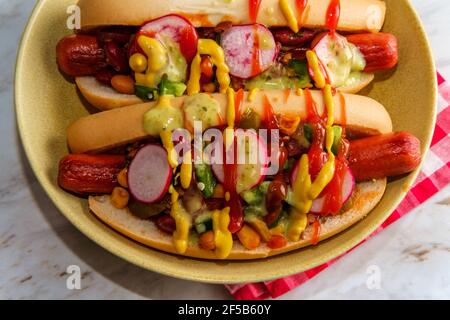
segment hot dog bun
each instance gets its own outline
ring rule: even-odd
[[[138,0],[108,0],[106,6],[104,0],[80,0],[78,4],[82,13],[81,27],[85,29],[102,26],[113,25],[140,25],[145,22],[172,13],[177,13],[187,18],[197,27],[213,27],[223,21],[230,21],[236,24],[250,24],[249,5],[248,0],[168,0],[160,1]],[[341,0],[341,12],[340,19],[337,29],[344,31],[362,31],[377,32],[381,29],[385,19],[386,7],[385,2],[378,0]],[[287,26],[288,23],[280,8],[279,0],[262,0],[256,22],[269,26]],[[315,0],[309,2],[303,17],[302,26],[312,28],[324,28],[326,15],[330,0]],[[289,0],[290,6],[297,18],[299,15],[294,0]]]
[[[152,221],[141,219],[131,213],[128,208],[124,209],[118,209],[113,206],[110,201],[109,196],[89,197],[89,206],[91,211],[101,220],[115,230],[132,239],[147,246],[169,253],[178,254],[172,242],[172,235],[166,234],[160,231]],[[320,236],[319,241],[327,239],[348,228],[363,218],[378,204],[384,193],[386,185],[386,179],[380,179],[368,182],[358,183],[355,188],[354,192],[348,203],[344,207],[342,213],[338,215],[326,217],[321,220]],[[306,228],[300,241],[296,242],[290,242],[284,247],[280,249],[271,249],[264,242],[257,249],[251,250],[245,249],[238,241],[234,241],[232,251],[227,259],[232,260],[258,259],[280,254],[310,245],[312,241],[313,229],[311,225]],[[214,252],[201,249],[195,241],[192,241],[184,255],[190,257],[208,259],[217,259]]]
[[[123,94],[119,93],[109,86],[106,86],[100,83],[93,77],[77,77],[76,82],[77,86],[81,93],[88,102],[93,106],[98,109],[103,111],[118,108],[135,104],[142,103],[143,101],[135,95]]]
[[[119,93],[109,86],[104,85],[100,83],[93,77],[76,77],[76,83],[78,88],[84,97],[91,105],[100,110],[103,111],[119,108],[136,104],[143,102],[141,99],[134,95],[124,94]],[[339,91],[344,93],[355,94],[360,91],[372,82],[374,78],[374,73],[364,73],[359,82],[356,82],[349,86],[339,88]]]
[[[149,102],[107,111],[87,116],[78,120],[68,128],[68,144],[72,153],[99,152],[149,137],[143,127],[143,116],[151,108],[155,106],[156,102]],[[392,121],[386,109],[378,102],[368,97],[349,94],[343,94],[346,106],[342,106],[342,100],[339,94],[334,96],[335,108],[335,124],[341,124],[346,118],[346,125],[378,133],[388,133],[392,131]],[[286,102],[284,90],[271,90],[269,91],[260,91],[255,94],[253,101],[249,101],[248,93],[244,93],[243,104],[240,111],[242,114],[247,108],[251,108],[260,115],[264,114],[263,100],[265,95],[268,97],[276,114],[282,114],[299,115],[302,120],[306,118],[307,110],[305,102],[305,95],[299,96],[293,90]],[[219,103],[221,119],[226,119],[227,94],[210,94]],[[323,95],[321,91],[311,90],[312,96],[317,105],[318,113],[322,114],[324,107]],[[186,96],[171,99],[172,106],[182,108]],[[345,118],[342,114],[345,109]]]

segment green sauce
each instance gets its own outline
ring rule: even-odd
[[[220,124],[219,118],[220,106],[218,102],[207,94],[201,93],[196,95],[185,97],[184,110],[186,120],[193,126],[194,121],[201,121],[203,126],[203,130],[216,126]]]
[[[149,110],[144,116],[144,130],[150,135],[155,136],[159,136],[162,131],[169,130],[171,131],[176,129],[183,128],[183,116],[182,111],[178,108],[171,106],[170,101],[171,96],[162,96],[155,107]]]

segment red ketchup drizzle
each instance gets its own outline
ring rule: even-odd
[[[341,144],[339,147],[338,154],[335,163],[335,174],[332,180],[323,191],[325,195],[325,200],[323,210],[323,215],[334,214],[338,214],[343,205],[342,200],[342,194],[343,182],[348,165],[347,160],[348,145],[345,139],[346,129],[345,131],[346,123],[346,108],[345,97],[340,93],[341,109],[341,124],[343,131],[342,130]]]
[[[254,37],[254,45],[252,57],[252,76],[255,76],[261,73],[260,56],[260,47],[258,31],[258,27],[255,23],[255,25],[253,25]]]
[[[323,150],[323,145],[325,137],[325,125],[324,120],[319,114],[317,110],[317,106],[312,97],[311,93],[309,89],[305,89],[305,98],[307,114],[307,122],[313,126],[313,140],[310,149],[308,153],[309,163],[309,170],[313,181],[316,178],[324,164],[327,160],[327,154]]]
[[[181,30],[179,43],[180,45],[180,50],[183,56],[186,58],[187,62],[191,62],[194,58],[197,52],[198,35],[194,27],[192,25]]]
[[[341,126],[343,130],[342,131],[342,137],[345,137],[346,135],[346,126],[347,122],[346,109],[346,103],[345,96],[341,93],[340,93],[341,111]]]
[[[279,129],[278,119],[277,118],[274,112],[273,108],[267,95],[263,95],[263,100],[264,116],[263,125],[264,127],[269,130],[275,129]]]
[[[303,21],[303,16],[308,3],[308,0],[296,0],[296,5],[298,13],[299,28],[301,25]]]
[[[244,91],[243,89],[239,89],[236,94],[235,97],[235,124],[239,124],[240,122],[241,114],[240,110],[243,102],[244,95]]]
[[[341,11],[340,4],[340,0],[331,0],[327,10],[326,19],[326,25],[329,30],[333,33],[334,33],[338,25],[340,16],[340,9]]]
[[[312,241],[312,245],[316,245],[319,241],[320,229],[320,223],[318,219],[316,219],[313,224],[313,232]]]
[[[258,15],[261,2],[261,0],[249,0],[249,16],[250,20],[252,23],[256,23]]]
[[[225,191],[229,193],[230,197],[228,201],[225,201],[225,206],[230,207],[230,223],[228,228],[231,233],[236,233],[242,228],[244,220],[242,204],[239,196],[236,191],[237,171],[237,157],[236,150],[237,146],[236,139],[234,136],[233,141],[233,159],[232,163],[227,163],[225,158],[224,165],[224,171],[225,175],[224,180],[224,187]],[[224,143],[224,154],[226,154],[225,145]]]

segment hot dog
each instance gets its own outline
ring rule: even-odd
[[[89,197],[89,207],[96,216],[116,230],[139,242],[167,252],[208,259],[250,259],[267,257],[319,242],[347,228],[368,214],[382,198],[388,178],[408,173],[416,169],[421,161],[420,141],[406,132],[393,133],[391,117],[381,104],[370,98],[354,94],[373,80],[373,72],[393,69],[398,62],[398,48],[395,36],[380,32],[385,16],[385,3],[378,0],[305,1],[279,0],[248,1],[237,0],[220,3],[220,11],[207,0],[167,1],[151,5],[143,0],[111,1],[106,9],[100,0],[78,2],[83,11],[82,33],[62,39],[56,50],[61,71],[75,77],[78,88],[93,105],[105,111],[79,119],[68,128],[67,139],[71,154],[60,162],[59,183],[63,189]]]
[[[383,24],[386,10],[384,2],[377,0],[344,0],[333,2],[326,0],[300,2],[292,0],[278,0],[250,1],[246,0],[220,1],[212,4],[204,0],[195,0],[188,3],[173,1],[151,4],[151,10],[141,10],[150,4],[141,0],[124,1],[114,0],[105,7],[101,1],[86,1],[80,0],[78,4],[83,12],[82,33],[63,38],[57,46],[57,62],[62,73],[75,78],[80,91],[91,104],[102,111],[135,104],[139,101],[154,100],[159,87],[162,74],[167,73],[169,81],[186,84],[191,76],[190,65],[199,47],[199,39],[213,40],[223,49],[230,80],[235,90],[259,87],[274,89],[291,89],[308,87],[315,84],[311,79],[313,72],[305,54],[309,50],[315,51],[332,85],[343,92],[356,93],[369,84],[374,78],[373,73],[394,68],[398,59],[398,50],[395,35],[378,34]],[[155,73],[156,78],[148,83],[142,76],[134,77],[138,73],[149,74],[152,67],[146,61],[147,55],[139,44],[139,37],[155,36],[162,45],[158,54],[168,56],[161,70]],[[203,63],[200,68],[200,92],[220,92],[215,70]],[[136,86],[132,95],[129,87],[114,86],[113,78],[117,75],[127,75]],[[330,29],[333,35],[321,41],[323,29]],[[340,35],[340,31],[352,34],[346,38]],[[204,62],[212,52],[201,55]]]
[[[144,228],[153,232],[163,232],[169,238],[165,225],[157,222],[175,219],[176,231],[180,226],[180,219],[193,215],[190,226],[196,226],[201,235],[209,229],[201,221],[203,215],[195,212],[216,212],[227,206],[225,191],[229,188],[225,172],[238,169],[234,183],[239,199],[233,212],[239,219],[230,221],[230,229],[239,234],[240,243],[234,245],[226,257],[233,259],[245,259],[262,257],[279,253],[318,241],[314,236],[313,224],[302,231],[306,240],[293,241],[287,228],[284,241],[271,241],[271,232],[278,237],[275,230],[269,231],[269,226],[277,225],[282,229],[285,203],[296,206],[296,182],[305,155],[309,158],[311,179],[316,181],[330,159],[331,149],[327,149],[327,139],[326,119],[332,116],[334,125],[344,129],[340,141],[335,147],[335,176],[312,203],[311,213],[326,218],[325,230],[320,239],[326,238],[360,219],[372,209],[383,195],[386,178],[413,171],[419,164],[421,159],[419,140],[407,132],[393,133],[390,117],[382,105],[367,97],[338,93],[332,96],[333,110],[329,109],[326,92],[311,90],[299,92],[281,90],[269,91],[261,90],[252,94],[229,89],[227,94],[201,94],[190,97],[166,97],[158,101],[121,108],[91,115],[77,121],[68,129],[68,143],[73,153],[102,153],[137,142],[137,150],[131,160],[132,166],[123,165],[122,169],[130,169],[127,188],[132,195],[130,200],[152,204],[172,191],[182,198],[182,213],[162,212],[155,218],[156,223],[139,220],[133,212],[133,204],[127,209],[117,209],[113,204],[117,202],[109,189],[101,198],[90,196],[90,206],[94,213],[114,228],[138,241],[166,251],[180,253],[180,245],[186,255],[207,258],[221,258],[205,248],[207,244],[199,243],[198,247],[184,246],[176,241],[172,247],[154,237],[144,236],[138,231]],[[280,154],[278,159],[283,166],[271,175],[253,173],[247,175],[254,178],[242,180],[244,167],[227,168],[217,165],[186,168],[178,164],[178,187],[170,186],[165,182],[174,179],[167,163],[172,163],[172,149],[163,138],[163,149],[158,141],[158,134],[151,133],[156,127],[147,128],[150,115],[161,108],[176,122],[178,111],[183,119],[179,126],[192,129],[194,119],[203,121],[203,130],[213,127],[221,130],[231,124],[228,118],[231,109],[235,110],[233,125],[244,128],[264,128],[281,131]],[[264,244],[264,254],[258,251],[248,251],[255,243],[255,234],[271,245]],[[263,218],[258,218],[259,213],[252,213],[257,202],[253,197],[262,197]],[[203,105],[209,110],[205,118],[191,110]],[[123,210],[122,217],[131,227],[125,229],[119,226],[125,221],[117,220],[118,210]],[[77,189],[67,187],[61,182],[62,187],[72,191],[86,194],[82,185]],[[331,222],[351,214],[353,218],[340,223]],[[91,187],[88,194],[103,193],[101,186],[97,189]],[[118,188],[114,176],[109,176],[109,185]],[[66,168],[61,165],[59,176],[66,177]],[[351,208],[343,209],[348,199],[353,199]],[[217,119],[208,125],[207,118]],[[276,249],[275,243],[286,244]],[[156,163],[166,163],[164,169]],[[190,178],[186,181],[186,169]],[[250,232],[248,226],[257,231]],[[267,144],[259,144],[264,149]]]
[[[118,173],[125,167],[125,157],[121,155],[69,155],[60,161],[59,168],[58,183],[65,190],[79,194],[110,194],[114,188],[118,186],[117,177]]]
[[[349,155],[349,163],[357,181],[364,181],[386,177],[398,176],[410,172],[419,165],[421,160],[420,141],[414,136],[406,132],[395,133],[371,137],[352,141],[350,144]]]

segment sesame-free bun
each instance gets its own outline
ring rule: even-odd
[[[102,221],[118,232],[138,242],[150,247],[169,253],[178,254],[172,242],[172,235],[161,232],[151,220],[143,220],[132,214],[128,208],[122,209],[115,208],[111,203],[109,196],[89,197],[89,206],[91,211]],[[350,227],[362,219],[378,204],[384,193],[386,186],[386,179],[381,179],[357,184],[351,198],[344,207],[341,213],[337,215],[321,218],[321,224],[319,236],[319,241],[322,241],[335,235]],[[264,258],[280,254],[311,245],[313,234],[313,229],[311,225],[305,229],[301,238],[298,242],[288,242],[287,246],[279,249],[271,249],[264,243],[254,250],[249,250],[245,248],[235,239],[232,251],[227,259],[232,260],[244,260]],[[195,241],[190,241],[190,245],[184,255],[190,257],[208,259],[217,259],[214,252],[202,249],[198,245]]]
[[[76,82],[77,86],[81,93],[88,102],[93,106],[98,109],[103,111],[122,107],[140,103],[143,101],[135,95],[123,94],[119,93],[111,87],[104,85],[100,83],[93,77],[77,77]]]
[[[145,139],[149,137],[143,126],[144,114],[156,105],[156,101],[124,107],[98,113],[81,118],[72,124],[68,129],[68,144],[72,153],[100,152],[137,141]],[[386,109],[378,102],[371,98],[365,96],[349,94],[343,94],[344,100],[339,93],[334,98],[334,116],[336,124],[344,124],[349,127],[356,127],[364,131],[375,132],[381,134],[392,132],[392,121]],[[286,90],[261,90],[255,94],[253,100],[249,101],[247,91],[244,95],[240,112],[244,113],[249,107],[264,118],[264,103],[265,95],[269,100],[276,114],[285,114],[299,116],[304,120],[307,115],[307,107],[304,94],[300,95],[292,91],[286,100]],[[218,102],[221,124],[225,124],[227,104],[227,94],[214,93],[210,96]],[[323,113],[325,107],[322,91],[318,90],[311,90],[312,97],[316,103],[319,114]],[[183,108],[186,96],[171,99],[172,107]]]
[[[247,24],[251,23],[249,12],[249,0],[165,0],[161,1],[143,0],[80,0],[78,4],[81,10],[81,20],[82,28],[87,29],[100,26],[119,25],[130,25],[137,26],[154,19],[170,14],[179,14],[190,20],[197,27],[213,27],[223,21],[230,21],[236,24]],[[341,0],[341,11],[339,23],[337,29],[343,31],[361,31],[378,32],[382,27],[385,19],[386,7],[384,1],[376,0]],[[328,7],[331,0],[309,0],[300,25],[310,28],[324,28]],[[262,0],[256,22],[269,26],[287,26],[288,23],[280,8],[280,0]],[[296,17],[300,17],[296,5],[296,0],[289,0],[290,6]]]

